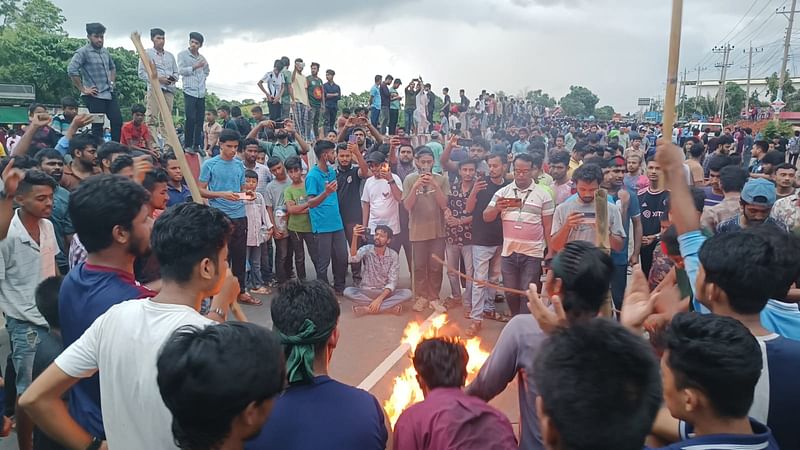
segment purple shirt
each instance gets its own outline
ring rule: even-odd
[[[459,388],[438,388],[429,392],[424,401],[411,406],[401,414],[394,428],[394,450],[421,450],[425,449],[448,450],[516,450],[518,446],[510,422],[506,416],[479,398],[467,395]]]

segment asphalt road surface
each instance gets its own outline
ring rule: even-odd
[[[340,336],[338,345],[332,356],[329,375],[342,382],[357,386],[399,346],[405,326],[412,321],[423,322],[433,311],[417,313],[411,309],[412,303],[404,304],[404,311],[401,316],[385,315],[355,317],[352,311],[352,304],[342,298],[339,326]],[[512,382],[503,393],[490,403],[505,413],[518,434],[519,414],[516,382]],[[387,370],[385,374],[370,391],[381,404],[390,397],[394,378],[410,365],[410,358],[404,357]],[[259,296],[265,303],[260,306],[242,306],[248,320],[272,328],[269,309],[273,295]],[[440,330],[440,334],[460,335],[470,323],[463,316],[463,310],[460,305],[450,311],[447,324]],[[481,334],[482,348],[490,352],[504,324],[485,319]],[[8,438],[0,438],[0,450],[18,450],[16,436],[13,432]],[[401,272],[399,287],[410,287],[410,275],[404,259],[401,255]],[[0,331],[0,361],[5,362],[9,350],[7,333]],[[443,281],[442,299],[451,293],[446,274]],[[313,277],[315,273],[307,256],[307,273]],[[352,284],[348,274],[348,285]]]

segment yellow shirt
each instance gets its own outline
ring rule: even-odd
[[[567,173],[567,177],[571,179],[573,174],[574,170],[581,166],[584,163],[581,161],[575,161],[574,159],[570,158]]]

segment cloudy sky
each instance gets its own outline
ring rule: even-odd
[[[225,99],[261,98],[256,83],[281,55],[319,62],[323,69],[333,68],[344,93],[368,90],[375,74],[390,74],[407,81],[419,74],[440,93],[441,87],[464,88],[472,99],[483,89],[518,94],[525,90],[541,89],[559,99],[573,84],[587,86],[600,97],[600,105],[609,104],[623,112],[636,110],[636,98],[664,96],[671,1],[665,0],[364,0],[335,1],[309,0],[287,3],[287,8],[270,7],[268,2],[233,0],[215,2],[146,0],[110,3],[93,0],[55,0],[67,19],[66,30],[73,36],[85,36],[85,22],[99,21],[107,25],[107,45],[133,48],[128,35],[138,29],[149,47],[149,28],[160,27],[167,31],[167,49],[176,54],[186,46],[189,31],[200,31],[206,37],[202,52],[210,63],[209,89]],[[743,52],[749,41],[765,50],[754,57],[754,78],[779,70],[783,35],[787,21],[774,10],[790,2],[782,0],[693,0],[685,2],[680,68],[704,67],[702,79],[718,78],[720,56],[710,52],[713,46],[729,41],[735,46],[729,77],[745,76],[747,59]],[[796,73],[792,59],[788,68]],[[689,79],[695,78],[698,72],[690,72]]]

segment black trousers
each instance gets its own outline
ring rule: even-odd
[[[274,270],[277,281],[281,285],[293,277],[292,263],[293,249],[292,249],[289,237],[275,240],[275,261]]]
[[[112,100],[101,99],[91,96],[82,96],[87,107],[91,113],[105,113],[110,123],[111,139],[116,142],[120,141],[122,122],[122,117],[116,95],[112,94]],[[99,139],[103,139],[104,129],[104,123],[92,124],[92,134]]]
[[[184,97],[186,120],[184,130],[184,148],[203,147],[203,139],[202,135],[205,110],[205,98],[197,98],[184,93]]]
[[[277,121],[281,120],[282,105],[279,103],[269,103],[269,116],[270,120]]]
[[[389,122],[388,126],[390,135],[395,135],[398,122],[399,118],[399,109],[389,109]]]
[[[313,265],[314,265],[316,272],[317,256],[317,251],[316,244],[313,233],[309,232],[299,232],[289,231],[289,239],[294,255],[295,268],[298,280],[306,281],[305,247],[307,248]]]
[[[245,292],[246,282],[247,235],[247,217],[231,219],[234,229],[228,245],[229,251],[229,258],[231,262],[231,271],[238,280],[240,288],[240,293]]]
[[[351,263],[350,266],[354,285],[358,286],[362,278],[361,275],[361,263]],[[345,224],[344,229],[347,244],[348,252],[353,238],[353,230],[356,224],[354,223],[348,223],[350,224]]]
[[[325,132],[327,133],[333,131],[335,127],[337,118],[338,108],[332,107],[334,108],[325,107]]]

